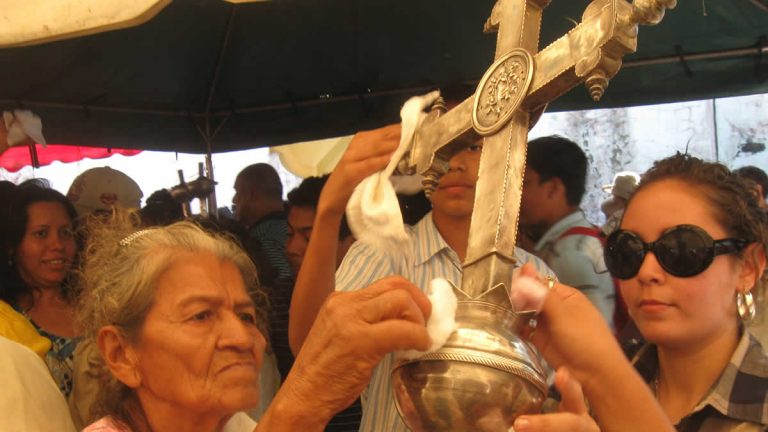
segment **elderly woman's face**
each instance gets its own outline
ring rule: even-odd
[[[136,372],[141,382],[136,391],[143,405],[174,407],[199,414],[208,413],[229,414],[258,405],[258,381],[265,341],[256,326],[256,310],[245,289],[241,275],[236,266],[228,261],[223,261],[211,255],[189,255],[181,255],[172,266],[159,277],[155,299],[137,339],[130,349],[136,353]]]

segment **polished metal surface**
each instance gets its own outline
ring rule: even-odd
[[[533,60],[530,54],[525,49],[514,49],[501,57],[490,67],[481,80],[475,94],[472,116],[472,124],[475,131],[482,136],[493,135],[506,125],[517,110],[528,91],[534,71],[533,66]]]
[[[581,83],[585,83],[591,98],[599,100],[612,78],[620,69],[623,56],[636,50],[638,24],[649,25],[659,23],[666,9],[676,6],[676,0],[593,0],[586,9],[579,24],[565,35],[539,52],[538,37],[542,13],[551,0],[497,0],[483,30],[498,32],[495,60],[473,96],[446,113],[444,106],[434,107],[417,131],[413,145],[398,166],[400,173],[422,173],[427,194],[447,170],[450,158],[468,143],[483,139],[483,145],[461,287],[454,287],[458,297],[457,329],[442,349],[415,360],[397,363],[393,370],[393,386],[398,409],[406,424],[414,431],[489,431],[507,432],[518,415],[539,410],[546,394],[545,377],[540,367],[537,353],[519,337],[519,326],[530,319],[530,311],[514,311],[507,293],[515,263],[514,255],[528,132],[549,102]]]
[[[546,396],[543,371],[532,348],[516,336],[517,328],[527,316],[513,313],[510,309],[485,301],[464,300],[458,303],[457,320],[463,324],[450,338],[441,350],[426,355],[415,361],[397,362],[393,372],[393,388],[399,413],[413,431],[507,431],[515,417],[523,413],[536,412]]]

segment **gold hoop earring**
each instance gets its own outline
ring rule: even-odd
[[[756,315],[756,309],[753,296],[751,292],[748,291],[744,292],[737,292],[736,297],[737,311],[740,318],[743,322],[747,323],[754,319]]]

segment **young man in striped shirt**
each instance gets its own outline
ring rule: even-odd
[[[433,210],[413,227],[408,227],[409,249],[396,255],[386,254],[360,243],[355,243],[350,249],[336,274],[335,281],[329,275],[328,264],[322,270],[313,266],[300,273],[292,300],[290,334],[292,347],[296,353],[303,342],[320,305],[334,291],[354,291],[388,276],[401,275],[425,291],[432,278],[442,277],[460,287],[462,276],[462,265],[467,247],[482,145],[477,143],[468,144],[450,160],[448,172],[440,178],[438,186],[431,197]],[[309,259],[318,259],[317,255],[330,254],[328,248],[320,246],[330,244],[337,234],[339,221],[354,187],[368,175],[384,167],[399,141],[399,126],[390,126],[382,129],[357,134],[323,190],[315,222],[315,228],[305,260],[305,267]],[[369,384],[362,396],[363,416],[360,431],[369,432],[409,431],[396,412],[391,386],[392,355],[388,355],[374,371]],[[531,261],[539,273],[551,274],[546,265],[534,256],[516,248],[515,255],[520,265]]]

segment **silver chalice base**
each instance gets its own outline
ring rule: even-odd
[[[393,389],[397,408],[406,425],[414,432],[438,431],[443,432],[507,432],[518,415],[538,412],[547,394],[545,376],[535,351],[516,334],[520,321],[531,318],[516,314],[507,308],[483,301],[459,301],[456,319],[459,327],[440,350],[415,359],[396,362],[392,375]]]

